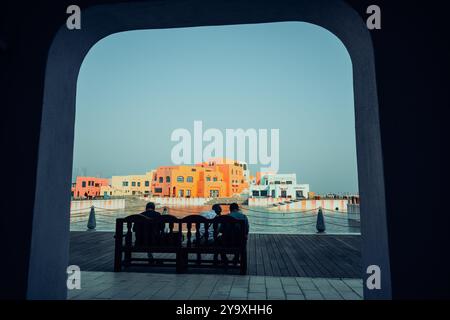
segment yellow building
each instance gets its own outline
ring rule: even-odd
[[[151,194],[151,183],[154,172],[153,170],[148,172],[144,175],[138,175],[116,176],[112,176],[111,182],[111,186],[105,187],[101,190],[101,195],[118,196],[140,195]]]

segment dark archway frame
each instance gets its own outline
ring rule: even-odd
[[[72,169],[77,78],[83,59],[94,44],[103,38],[114,33],[132,30],[277,22],[298,21],[319,25],[336,35],[348,49],[353,65],[353,73],[359,186],[361,198],[362,256],[363,262],[362,279],[367,280],[366,268],[370,265],[378,265],[381,269],[381,290],[369,290],[364,286],[365,299],[391,299],[391,289],[389,255],[382,155],[373,48],[370,34],[363,20],[350,6],[339,0],[280,0],[262,1],[240,0],[193,0],[125,3],[95,6],[82,10],[82,30],[69,30],[63,25],[56,35],[49,51],[46,73],[39,151],[30,261],[29,267],[27,299],[65,299],[67,294],[66,282],[69,247],[70,190]]]

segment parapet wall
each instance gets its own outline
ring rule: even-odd
[[[249,198],[248,203],[249,207],[267,207],[278,208],[281,210],[290,210],[294,209],[299,210],[310,210],[317,209],[321,206],[323,209],[335,211],[347,212],[347,208],[348,200],[338,199],[311,200],[299,200],[295,202],[287,203],[292,199],[284,198]]]
[[[125,209],[125,199],[110,199],[108,200],[72,200],[71,203],[70,212],[77,213],[86,212],[90,211],[91,206],[94,206],[98,210],[105,209],[109,210],[120,209]]]

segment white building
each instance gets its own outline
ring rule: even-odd
[[[259,185],[250,185],[250,197],[264,197],[281,198],[300,199],[304,199],[308,198],[309,188],[309,184],[297,184],[296,174],[264,174],[261,178]]]

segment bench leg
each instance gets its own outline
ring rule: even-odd
[[[117,260],[117,258],[115,258],[114,265],[114,272],[121,272],[121,261],[120,256]]]
[[[177,252],[176,255],[176,273],[182,273],[183,269],[182,253],[181,252]]]
[[[121,250],[116,248],[115,252],[114,261],[114,272],[120,272],[122,268],[121,263],[122,265],[122,254]]]
[[[180,251],[182,252],[178,252],[177,255],[176,260],[177,258],[176,265],[176,272],[179,273],[183,273],[186,271],[187,267],[188,254],[184,252]]]

